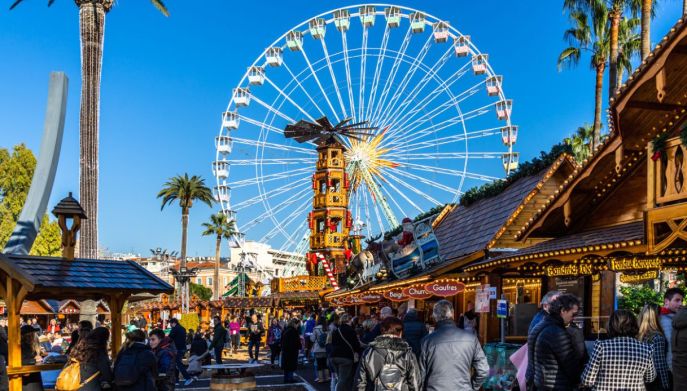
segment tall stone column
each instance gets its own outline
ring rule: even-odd
[[[96,301],[92,300],[85,300],[80,302],[80,310],[79,321],[86,320],[91,322],[94,328],[96,326],[97,310],[97,305]]]

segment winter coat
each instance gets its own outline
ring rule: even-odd
[[[249,333],[249,340],[255,342],[260,342],[265,331],[263,324],[259,321],[256,323],[252,323],[252,322],[248,325]]]
[[[479,390],[482,384],[486,380],[489,370],[489,366],[483,350],[475,333],[458,328],[453,320],[444,320],[437,323],[435,331],[422,339],[421,346],[421,352],[419,361],[422,378],[423,389],[429,391],[462,390]]]
[[[326,346],[322,346],[318,343],[319,335],[328,333],[324,330],[322,325],[317,325],[314,329],[310,337],[312,344],[312,351],[315,356],[326,354]]]
[[[223,349],[225,342],[229,339],[227,330],[219,323],[214,326],[213,338],[210,347],[214,350]]]
[[[652,390],[671,390],[670,381],[670,372],[669,372],[666,360],[666,351],[668,343],[664,335],[659,332],[654,332],[654,333],[646,335],[642,342],[649,344],[652,350],[652,356],[654,367],[656,371],[656,378],[652,383],[647,386],[647,389]]]
[[[186,344],[187,333],[184,327],[177,323],[174,327],[172,327],[170,331],[168,336],[174,343],[177,352],[183,352],[187,351]]]
[[[659,317],[659,322],[664,332],[665,337],[668,341],[672,340],[672,324],[675,314],[671,312],[665,308],[661,308],[661,314]],[[669,344],[667,351],[666,359],[669,367],[672,371],[672,349]]]
[[[110,360],[106,351],[104,350],[100,350],[94,360],[90,362],[84,362],[80,363],[80,376],[82,382],[94,375],[96,372],[100,372],[93,380],[82,386],[79,390],[82,391],[100,391],[104,383],[112,385],[113,376],[110,364]]]
[[[240,324],[237,322],[230,322],[229,325],[229,327],[231,335],[239,334],[240,332]]]
[[[373,340],[363,354],[355,378],[355,385],[354,390],[361,391],[383,391],[388,390],[419,391],[421,384],[421,376],[415,354],[409,344],[401,338],[387,335],[382,335]]]
[[[572,390],[578,385],[583,366],[583,358],[584,352],[579,352],[576,348],[572,337],[565,327],[562,319],[556,315],[548,315],[541,323],[542,330],[538,333],[534,346],[534,359],[532,363],[534,372],[534,384],[537,390]]]
[[[597,341],[588,363],[581,377],[581,386],[591,388],[595,391],[636,390],[645,390],[645,383],[650,383],[655,379],[656,373],[653,365],[652,350],[648,344],[639,341],[633,337],[617,337],[612,339]]]
[[[176,370],[176,356],[177,352],[174,343],[169,337],[164,337],[157,348],[153,349],[157,363],[157,372],[159,376],[164,374],[164,377],[155,380],[158,391],[168,391],[173,390],[176,382],[175,376]]]
[[[281,345],[282,349],[282,353],[281,366],[283,370],[291,372],[296,371],[298,363],[298,358],[301,347],[302,348],[300,335],[298,329],[291,327],[287,327],[282,336],[282,341]]]
[[[548,313],[542,310],[540,310],[531,322],[528,333],[527,345],[528,355],[528,364],[525,376],[526,384],[532,386],[534,383],[534,354],[537,337],[546,325],[544,321],[549,317]]]
[[[117,368],[122,359],[126,355],[136,355],[136,365],[139,369],[138,380],[132,386],[116,386],[116,391],[156,391],[155,380],[157,376],[157,365],[156,358],[149,346],[142,343],[132,343],[131,346],[122,350],[117,357],[114,364],[114,369],[113,373],[117,374]],[[117,378],[114,376],[114,382],[117,383]]]
[[[407,313],[403,321],[403,338],[410,346],[417,358],[420,353],[421,340],[428,334],[428,330],[425,324],[418,319],[417,312],[412,311]]]
[[[673,358],[673,385],[683,385],[687,384],[687,308],[681,308],[673,318],[672,328],[673,327],[672,340],[668,340],[672,346]]]
[[[279,325],[273,325],[268,328],[267,344],[270,345],[280,344],[281,342],[282,335],[283,331]]]
[[[362,350],[356,334],[353,328],[347,324],[341,324],[337,330],[332,331],[331,339],[332,343],[330,355],[330,358],[336,357],[345,358],[352,360],[354,359],[354,352],[359,354]]]
[[[191,343],[190,351],[190,355],[200,356],[207,352],[208,348],[206,340],[204,339],[200,336],[199,336],[194,338],[194,339]]]
[[[533,317],[528,328],[528,336],[531,334],[535,326],[541,322],[548,314],[544,309],[539,309],[538,311]]]
[[[365,333],[364,334],[362,339],[361,342],[366,345],[370,343],[376,339],[380,334],[381,336],[381,321],[379,321],[371,330]]]
[[[42,377],[40,373],[36,372],[22,377],[22,391],[43,391],[44,389],[42,383]],[[32,346],[21,343],[21,361],[22,365],[36,365],[35,352]]]

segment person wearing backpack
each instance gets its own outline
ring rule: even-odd
[[[419,391],[421,386],[421,375],[416,357],[411,347],[402,337],[403,323],[400,319],[393,317],[387,317],[380,324],[381,335],[371,342],[363,353],[356,376],[354,390],[361,391]]]
[[[126,334],[126,343],[124,349],[122,349],[115,360],[113,373],[114,381],[117,391],[156,391],[155,380],[157,377],[157,365],[156,358],[151,349],[145,342],[146,336],[145,332],[139,329],[135,329]]]
[[[330,375],[327,363],[327,352],[326,348],[328,335],[326,329],[326,318],[322,316],[318,318],[318,323],[314,328],[309,340],[312,342],[312,352],[315,358],[317,371],[317,375],[315,381],[321,383],[330,381]]]
[[[275,361],[280,354],[281,348],[282,330],[276,318],[272,318],[270,326],[268,330],[267,343],[270,348],[271,354],[270,362],[273,368],[275,367]]]
[[[71,381],[77,383],[73,385],[81,384],[80,391],[98,391],[110,388],[113,376],[110,366],[110,360],[107,353],[107,346],[110,334],[108,329],[103,327],[97,327],[84,338],[80,339],[72,351],[70,355],[71,362],[63,369],[63,372],[67,371],[73,365],[79,365],[79,378],[71,377]],[[63,376],[62,373],[58,377],[58,385]],[[65,388],[78,389],[76,388],[62,386],[61,388]]]
[[[160,329],[154,329],[149,334],[149,345],[156,356],[158,377],[156,380],[156,386],[158,391],[172,391],[175,389],[176,377],[176,364],[175,366],[177,352],[173,341]],[[187,381],[193,379],[189,378]]]

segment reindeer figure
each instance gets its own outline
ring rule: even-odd
[[[375,274],[365,274],[365,270],[369,270],[377,265],[381,264],[388,267],[388,259],[383,248],[383,244],[377,241],[382,238],[382,233],[376,236],[365,240],[366,244],[366,248],[352,258],[349,264],[348,275],[350,285],[357,286],[369,282]]]

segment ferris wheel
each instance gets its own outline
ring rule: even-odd
[[[236,221],[240,232],[238,242],[245,237],[270,244],[279,250],[299,254],[307,253],[309,232],[307,216],[313,204],[313,176],[317,159],[316,143],[300,143],[283,135],[285,127],[300,120],[314,122],[325,116],[333,123],[365,123],[374,133],[357,139],[344,138],[346,172],[351,181],[349,207],[353,221],[352,233],[371,236],[394,229],[405,216],[413,217],[434,207],[456,201],[467,188],[497,179],[517,168],[519,154],[512,150],[519,130],[511,122],[512,101],[504,96],[502,77],[493,71],[486,54],[479,51],[469,35],[464,35],[448,22],[420,11],[400,6],[373,4],[347,7],[326,12],[307,20],[281,35],[251,64],[232,92],[215,144],[216,156],[212,166],[217,182],[214,192],[223,212]]]

